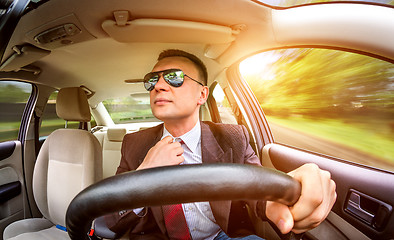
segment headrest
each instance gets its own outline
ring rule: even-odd
[[[91,118],[90,110],[88,102],[86,93],[82,88],[78,87],[72,87],[68,88],[63,88],[59,90],[56,102],[56,112],[59,117],[67,121],[90,122]]]
[[[107,132],[107,136],[109,141],[113,141],[122,142],[123,140],[124,135],[126,135],[127,131],[125,128],[108,128]]]

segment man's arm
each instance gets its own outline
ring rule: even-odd
[[[146,216],[147,209],[143,209],[140,211],[135,212],[132,210],[123,210],[119,212],[110,214],[105,216],[105,220],[108,228],[120,235],[122,235],[128,231],[129,229],[133,229],[133,226],[137,225],[141,218]],[[137,158],[132,160],[136,160],[131,162],[131,159],[127,159],[127,155],[129,158],[130,152],[129,154],[131,144],[134,144],[135,138],[131,138],[129,135],[126,135],[123,140],[121,151],[121,160],[117,170],[115,174],[119,174],[131,171],[133,171],[137,168],[138,164]]]
[[[124,210],[119,212],[106,215],[105,218],[106,224],[108,228],[119,235],[123,235],[130,229],[135,225],[137,224],[139,219],[138,215],[133,212],[133,210]],[[120,164],[117,170],[116,174],[120,174],[126,172],[134,170],[135,169],[131,169],[125,157],[126,154],[125,151],[127,147],[128,143],[127,138],[125,138],[122,144],[121,155],[121,159]]]
[[[291,176],[300,182],[302,187],[301,195],[298,201],[294,206],[290,207],[279,203],[267,201],[266,206],[264,202],[260,201],[257,205],[256,211],[265,211],[265,213],[258,212],[257,215],[264,219],[266,217],[276,225],[283,234],[293,231],[295,233],[300,233],[305,232],[316,227],[322,222],[323,222],[330,212],[337,198],[335,182],[331,178],[331,174],[327,171],[321,170],[316,164],[306,164],[288,173]],[[257,157],[249,144],[245,152],[245,163],[251,164],[260,165],[260,161]],[[249,139],[249,135],[245,127],[242,128],[247,142]]]

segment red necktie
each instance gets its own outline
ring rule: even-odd
[[[191,240],[191,237],[189,231],[181,204],[176,204],[174,205],[168,205],[162,206],[163,214],[165,223],[169,237],[173,240]],[[175,138],[174,141],[177,141],[181,143],[181,145],[184,144],[183,140],[179,138]]]
[[[162,206],[162,207],[165,223],[167,230],[170,239],[179,240],[191,240],[191,238],[181,204],[177,204],[175,205],[168,205]]]

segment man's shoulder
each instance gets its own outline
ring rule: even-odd
[[[200,123],[208,125],[211,127],[216,128],[227,128],[225,127],[234,128],[240,128],[243,126],[235,124],[221,123],[217,123],[210,121],[203,121]]]
[[[241,125],[222,123],[216,123],[209,121],[203,121],[202,124],[204,124],[208,126],[211,131],[215,134],[238,134],[243,133],[243,128],[245,127]]]
[[[202,125],[202,144],[207,144],[210,140],[214,139],[225,152],[229,149],[232,149],[235,159],[243,159],[243,155],[249,143],[249,137],[248,133],[246,129],[243,125],[227,124],[207,122],[203,122]]]
[[[232,145],[243,144],[243,143],[248,137],[246,136],[246,132],[247,132],[244,126],[240,125],[232,124],[217,123],[206,121],[208,122],[202,122],[202,128],[209,129],[209,130],[220,145]],[[204,131],[204,129],[201,130]]]
[[[161,133],[163,124],[159,124],[156,126],[144,129],[131,133],[126,134],[124,137],[123,141],[127,141],[131,140],[134,141],[137,139],[144,139],[147,137],[155,137],[159,134]]]

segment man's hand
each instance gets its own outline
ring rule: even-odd
[[[179,142],[173,142],[173,138],[171,136],[167,136],[161,140],[153,147],[149,150],[145,158],[142,163],[137,169],[137,170],[156,167],[172,165],[178,165],[184,161],[183,153],[183,149]]]
[[[284,235],[292,230],[295,233],[301,233],[316,227],[326,218],[335,202],[337,195],[335,191],[336,187],[335,182],[331,179],[331,175],[328,171],[320,170],[316,164],[306,164],[287,174],[300,181],[302,188],[300,197],[295,205],[291,207],[278,203],[267,201],[266,215],[279,229]]]

